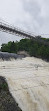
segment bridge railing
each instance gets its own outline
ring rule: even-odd
[[[36,37],[35,36],[35,35],[30,32],[19,29],[21,28],[15,27],[15,26],[10,24],[7,22],[0,22],[0,27],[2,24],[2,26],[10,28],[16,31],[18,31],[25,34],[32,36]],[[3,30],[6,31],[8,30]]]

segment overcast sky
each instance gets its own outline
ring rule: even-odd
[[[49,0],[0,0],[0,21],[5,20],[3,21],[10,23],[8,24],[13,24],[15,26],[19,27],[21,29],[32,32],[33,33],[36,35],[37,34],[49,34]],[[16,40],[16,35],[15,37],[13,36],[12,38],[12,35],[9,36],[8,34],[0,33],[0,44],[2,39],[2,41],[5,41],[4,42],[12,39],[13,41],[13,38]],[[4,37],[8,37],[6,38],[4,39]]]

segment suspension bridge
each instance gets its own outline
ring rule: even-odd
[[[2,19],[0,17],[0,31],[1,31],[12,34],[17,35],[24,38],[25,36],[25,38],[34,39],[38,36],[40,37],[40,36],[44,37],[48,37],[49,39],[49,34],[43,34],[45,33],[41,34],[36,34],[36,36],[34,31],[33,33],[28,31],[29,32],[19,29],[21,28],[16,27],[12,25],[7,22],[6,22]]]
[[[2,20],[2,23],[0,20],[0,31],[2,31],[8,33],[17,35],[22,37],[29,38],[31,39],[35,37],[35,35],[31,33],[27,32],[24,31],[18,28],[6,23],[5,21],[5,24]]]

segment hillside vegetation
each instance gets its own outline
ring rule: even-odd
[[[48,61],[49,61],[49,39],[47,38],[48,39],[44,38],[38,36],[32,39],[25,39],[27,38],[23,39],[21,39],[18,43],[17,41],[15,42],[13,41],[12,43],[11,41],[6,44],[2,44],[1,49],[2,52],[17,53],[19,52],[17,51],[27,51],[30,56],[32,56],[44,59]]]

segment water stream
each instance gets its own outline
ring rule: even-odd
[[[11,92],[16,101],[19,105],[22,110],[23,111],[49,111],[49,63],[44,61],[43,60],[32,57],[25,57],[27,58],[23,58],[22,60],[20,59],[8,61],[4,61],[0,60],[0,76],[1,76],[5,77],[8,83],[10,92]]]

